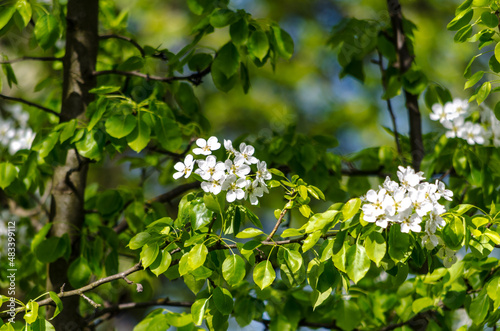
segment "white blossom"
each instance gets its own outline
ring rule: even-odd
[[[234,161],[230,160],[226,160],[225,163],[225,167],[228,173],[234,175],[235,175],[241,178],[244,178],[250,173],[251,169],[248,165],[244,164],[244,160],[240,158],[239,160],[237,157]]]
[[[231,203],[232,202],[243,199],[245,197],[245,193],[243,189],[246,188],[247,182],[244,178],[237,178],[235,174],[230,174],[232,175],[227,176],[224,181],[222,185],[222,189],[227,191],[226,200]]]
[[[258,181],[256,179],[253,183],[249,180],[247,180],[246,188],[245,193],[245,199],[249,199],[250,203],[253,205],[257,205],[258,203],[258,197],[262,197],[264,193],[264,188],[267,190],[267,188],[261,186],[260,186]]]
[[[184,162],[178,162],[174,165],[174,169],[178,171],[178,172],[173,174],[173,179],[178,179],[182,177],[183,176],[186,178],[188,178],[193,170],[193,168],[195,163],[191,154],[188,154],[185,158]]]
[[[411,187],[413,187],[419,184],[421,180],[422,180],[426,179],[423,176],[423,172],[421,172],[415,173],[414,169],[409,166],[405,169],[402,165],[398,167],[397,175],[399,179],[402,186],[407,189]]]
[[[404,210],[396,215],[397,219],[398,222],[401,223],[401,232],[406,233],[412,232],[416,232],[417,233],[421,231],[421,228],[420,223],[422,222],[422,218],[417,214],[413,213],[412,208],[407,208],[409,209]]]
[[[391,204],[390,197],[385,189],[382,189],[377,192],[374,190],[369,190],[366,195],[366,198],[369,204],[365,204],[362,208],[364,215],[364,220],[368,222],[376,222],[377,217],[385,213],[386,208]]]
[[[201,187],[205,192],[209,193],[213,193],[214,195],[218,195],[222,190],[222,185],[225,180],[226,176],[222,175],[223,176],[218,179],[213,179],[210,181],[206,181],[201,183]]]
[[[258,161],[257,164],[256,181],[258,181],[265,185],[265,181],[269,180],[272,178],[272,174],[267,170],[267,165],[265,161]]]
[[[210,155],[204,160],[198,160],[198,169],[194,172],[201,176],[203,180],[209,181],[213,179],[217,180],[224,176],[225,170],[225,166],[223,162],[217,162],[216,156]]]
[[[483,127],[479,124],[470,122],[466,122],[460,130],[460,137],[466,140],[468,144],[472,145],[476,144],[480,144],[481,145],[485,143],[485,139],[486,133]]]
[[[237,152],[232,145],[232,142],[233,141],[224,139],[224,146],[227,152],[232,155],[236,155]]]
[[[259,160],[255,157],[253,155],[255,151],[254,147],[250,145],[246,145],[245,143],[241,143],[240,146],[240,151],[238,155],[236,156],[235,161],[239,159],[242,158],[247,165],[256,164]]]
[[[221,146],[221,145],[216,137],[212,136],[207,140],[200,138],[196,140],[196,144],[198,148],[193,149],[193,153],[197,155],[211,155],[213,150],[218,150]]]

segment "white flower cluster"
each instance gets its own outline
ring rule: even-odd
[[[28,113],[24,112],[20,106],[16,106],[6,110],[9,111],[12,117],[7,119],[0,118],[0,145],[8,148],[10,154],[14,154],[21,149],[29,149],[33,140],[35,135],[31,128],[27,124],[29,117]]]
[[[440,215],[446,211],[444,206],[438,202],[442,198],[452,201],[453,192],[445,188],[445,184],[437,179],[434,184],[426,182],[420,182],[424,179],[423,172],[416,172],[410,167],[405,168],[400,165],[397,173],[400,183],[393,181],[388,177],[384,181],[383,186],[380,186],[378,192],[372,189],[368,191],[366,195],[363,199],[365,202],[362,208],[364,215],[364,220],[385,228],[391,223],[397,223],[401,225],[401,232],[407,233],[411,232],[421,232],[421,224],[425,219],[425,233],[422,242],[429,250],[435,248],[439,243],[438,237],[435,234],[436,230],[444,226],[445,222]]]
[[[188,154],[183,162],[179,162],[174,165],[174,169],[178,171],[173,175],[174,179],[178,179],[182,177],[188,178],[193,171],[197,174],[204,180],[201,184],[201,188],[206,192],[216,195],[223,191],[227,191],[226,200],[231,203],[236,200],[249,199],[252,205],[258,204],[258,198],[269,192],[267,186],[266,182],[272,178],[271,174],[267,169],[267,165],[265,161],[260,161],[253,155],[255,151],[253,146],[241,143],[239,147],[239,151],[233,148],[231,140],[224,140],[224,146],[228,154],[228,158],[224,162],[218,161],[216,157],[212,155],[212,151],[217,150],[222,146],[216,137],[211,137],[207,140],[201,138],[196,141],[197,148],[193,148],[193,153],[197,155],[206,155],[206,159],[195,160],[192,154]],[[256,170],[254,174],[251,174],[251,165],[256,165]],[[198,165],[198,169],[194,170],[195,165]]]
[[[468,144],[473,145],[477,144],[481,145],[488,144],[490,137],[495,147],[500,147],[500,122],[495,116],[492,110],[486,107],[481,110],[481,114],[482,124],[476,123],[467,120],[471,114],[467,100],[454,99],[453,102],[448,102],[443,106],[440,104],[434,104],[430,116],[431,120],[438,121],[447,129],[446,137],[451,138],[460,138],[466,140]]]

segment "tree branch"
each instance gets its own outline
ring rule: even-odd
[[[390,99],[386,100],[388,110],[390,115],[393,127],[395,141],[396,143],[398,153],[403,161],[405,164],[405,160],[402,151],[400,143],[399,136],[397,128],[396,119],[393,111],[392,104]],[[377,51],[379,59],[377,63],[379,66],[381,74],[382,86],[383,84],[384,92],[387,88],[386,76],[385,74],[386,72],[383,65],[383,58],[381,53],[378,49]]]
[[[179,81],[184,80],[191,82],[191,83],[196,86],[202,83],[202,78],[210,72],[210,66],[202,71],[185,76],[177,76],[163,77],[146,74],[140,72],[134,71],[124,71],[113,69],[112,70],[94,71],[94,76],[114,74],[115,75],[120,75],[138,77],[143,78],[147,80],[151,80],[163,82],[168,83],[175,81]]]
[[[38,61],[48,61],[46,62],[53,61],[62,61],[62,58],[52,57],[37,57],[26,56],[19,58],[10,60],[2,61],[0,61],[0,64],[10,64],[25,61],[31,61],[29,60]]]
[[[288,210],[289,209],[283,209],[275,225],[275,226],[272,231],[266,239],[265,241],[269,242],[272,238],[278,229],[281,222],[282,222],[283,218],[286,214]]]
[[[392,41],[396,49],[398,61],[396,65],[402,75],[411,67],[414,57],[409,51],[405,34],[403,28],[403,18],[401,10],[401,6],[398,0],[387,0],[388,7],[393,33],[393,37]],[[420,168],[420,165],[424,156],[424,150],[422,134],[421,119],[418,103],[418,95],[415,95],[404,89],[407,110],[409,115],[410,141],[412,157],[412,163],[413,167],[417,172]]]
[[[100,34],[99,39],[103,40],[110,39],[118,39],[126,41],[133,45],[136,49],[138,49],[141,54],[142,57],[146,57],[144,56],[146,55],[144,49],[133,39],[125,36],[114,34],[104,34],[106,35],[101,35]]]
[[[23,103],[30,106],[40,109],[46,112],[54,115],[58,117],[60,117],[60,114],[56,112],[55,111],[45,107],[32,102],[21,98],[7,96],[2,94],[0,94],[0,98],[2,98],[6,100],[18,102]]]

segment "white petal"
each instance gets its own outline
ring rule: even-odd
[[[174,169],[181,172],[184,171],[185,167],[184,163],[182,162],[178,162],[174,165]]]
[[[200,148],[204,148],[207,144],[206,140],[202,138],[200,138],[196,140],[196,145],[200,147]]]
[[[173,178],[177,180],[177,179],[181,178],[184,174],[183,172],[178,172],[173,174]]]
[[[231,190],[229,191],[228,191],[226,196],[226,200],[231,203],[232,202],[234,202],[236,198],[236,192],[233,191],[235,190]]]

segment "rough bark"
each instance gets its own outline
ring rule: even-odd
[[[398,0],[387,0],[389,13],[391,20],[391,24],[393,31],[393,44],[395,45],[398,58],[397,66],[402,76],[411,67],[414,57],[409,51],[406,38],[403,27],[403,18],[401,10],[401,6]],[[422,134],[421,116],[418,103],[418,95],[415,95],[405,90],[406,107],[408,111],[410,132],[410,142],[413,168],[417,171],[420,169],[420,165],[424,156],[424,150]]]
[[[63,61],[63,85],[62,106],[60,116],[61,123],[76,118],[85,119],[85,111],[88,105],[93,99],[93,95],[88,91],[95,86],[95,78],[93,74],[96,62],[98,46],[98,0],[69,0],[67,8],[66,52]],[[69,150],[64,165],[55,168],[53,180],[51,220],[53,224],[50,235],[61,237],[67,234],[71,240],[72,252],[69,261],[60,259],[49,265],[48,278],[48,289],[59,293],[61,286],[65,285],[64,289],[69,290],[70,286],[67,276],[68,265],[80,255],[80,242],[79,238],[84,220],[84,201],[83,197],[86,183],[87,167],[85,160],[79,156],[75,150]],[[63,298],[64,311],[52,321],[56,330],[85,330],[83,318],[79,313],[79,296]]]

